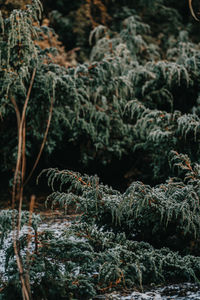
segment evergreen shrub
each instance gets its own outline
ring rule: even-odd
[[[1,172],[8,173],[14,168],[17,154],[17,134],[15,130],[18,116],[24,104],[31,76],[36,71],[26,118],[26,150],[28,170],[42,141],[49,113],[50,103],[53,98],[53,115],[46,145],[44,164],[48,165],[60,153],[59,163],[65,171],[53,168],[43,171],[48,176],[48,184],[54,190],[47,200],[53,207],[59,205],[65,209],[74,208],[80,216],[70,224],[60,229],[59,234],[54,230],[40,230],[40,220],[35,216],[32,223],[33,234],[22,230],[19,241],[21,257],[25,266],[25,273],[29,274],[33,299],[89,299],[98,294],[117,289],[138,287],[142,289],[145,284],[164,284],[177,281],[199,281],[200,273],[199,249],[200,243],[199,185],[200,155],[200,92],[199,88],[200,58],[195,26],[186,12],[185,3],[162,0],[151,1],[139,0],[137,4],[132,1],[87,1],[88,18],[85,22],[81,19],[85,4],[79,0],[71,11],[77,11],[76,20],[60,18],[60,13],[53,11],[52,15],[66,28],[73,28],[79,38],[84,31],[82,46],[90,43],[91,51],[83,51],[84,62],[68,68],[55,64],[51,58],[57,49],[40,47],[38,40],[52,31],[46,26],[39,26],[38,21],[42,9],[39,1],[35,0],[24,10],[17,9],[0,15],[0,109],[1,125],[0,156]],[[98,176],[90,176],[67,170],[69,166],[65,162],[74,159],[67,147],[76,152],[82,164],[89,169],[92,163],[98,162],[99,166],[110,166],[113,160],[121,162],[126,158],[128,162],[126,177],[134,180],[125,191],[120,191],[101,183]],[[6,245],[6,239],[12,231],[12,211],[0,213],[0,249],[6,249],[5,273],[0,280],[0,298],[13,300],[13,290],[21,298],[21,287],[12,244]],[[29,222],[29,213],[22,214],[22,225]],[[79,34],[74,26],[77,20],[82,20]],[[27,240],[30,240],[29,258],[26,266]],[[64,1],[58,1],[53,9],[62,9]],[[83,40],[91,28],[89,43]],[[103,13],[100,19],[95,17],[99,8]]]
[[[101,25],[94,28],[91,33],[90,41],[93,45],[89,62],[67,69],[53,63],[45,54],[56,49],[40,49],[37,39],[42,37],[39,31],[48,32],[48,26],[33,27],[35,32],[34,43],[31,24],[25,25],[28,20],[28,11],[21,11],[15,10],[5,21],[1,18],[1,115],[1,171],[6,172],[14,167],[16,155],[16,136],[15,132],[16,122],[13,109],[9,101],[12,94],[20,108],[23,102],[25,94],[33,68],[37,69],[31,94],[30,107],[27,112],[27,145],[28,167],[40,145],[45,131],[50,105],[50,98],[54,94],[54,113],[45,149],[44,162],[46,166],[57,157],[55,152],[59,153],[59,166],[73,161],[72,166],[77,168],[77,160],[89,170],[91,164],[97,163],[99,167],[103,165],[111,165],[116,159],[129,161],[125,172],[132,171],[134,180],[139,173],[139,179],[151,184],[166,179],[169,171],[167,160],[167,156],[172,149],[189,155],[192,161],[199,161],[199,45],[192,42],[193,38],[190,34],[190,23],[184,23],[177,24],[176,17],[181,20],[181,16],[177,17],[178,9],[174,15],[174,21],[169,23],[174,29],[166,31],[166,22],[175,10],[156,0],[152,7],[146,8],[145,14],[139,17],[136,9],[142,9],[143,2],[139,3],[138,8],[122,8],[121,13],[126,19],[119,22],[112,21],[112,26]],[[160,27],[165,43],[156,34],[153,24],[149,21],[150,26],[143,22],[154,13],[158,17],[157,10],[161,9],[166,15]],[[145,171],[144,175],[139,166],[138,160]],[[78,155],[73,158],[73,151]],[[20,33],[14,29],[19,27]],[[178,32],[177,27],[184,30]]]

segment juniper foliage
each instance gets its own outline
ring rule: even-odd
[[[40,31],[48,33],[49,29],[44,26],[33,26],[33,22],[38,20],[41,9],[40,3],[36,0],[25,10],[13,10],[7,17],[0,15],[0,67],[0,101],[1,125],[0,155],[1,171],[7,172],[14,167],[16,156],[16,122],[13,107],[9,104],[13,96],[20,109],[23,105],[32,72],[36,66],[36,74],[33,85],[27,121],[27,154],[31,162],[42,140],[48,114],[50,98],[54,98],[54,113],[46,147],[46,163],[58,153],[62,153],[60,161],[63,169],[67,169],[66,159],[72,160],[70,153],[63,150],[69,147],[77,152],[82,164],[88,167],[92,161],[109,166],[114,159],[123,162],[124,157],[128,158],[128,167],[135,179],[125,191],[121,192],[101,183],[98,176],[82,175],[73,171],[61,171],[52,168],[45,171],[53,193],[47,198],[53,207],[58,204],[67,211],[71,207],[80,213],[80,217],[71,225],[60,231],[59,237],[53,232],[38,229],[38,219],[32,223],[33,233],[28,270],[34,299],[54,299],[58,297],[62,299],[89,299],[97,294],[119,288],[137,286],[141,288],[145,284],[158,284],[177,280],[198,281],[200,277],[199,250],[200,243],[199,178],[200,163],[199,158],[200,99],[199,70],[200,64],[199,47],[195,35],[195,27],[184,13],[185,4],[162,0],[152,1],[139,0],[136,5],[133,1],[123,0],[120,4],[116,1],[108,2],[106,6],[106,18],[96,19],[99,26],[91,28],[95,18],[95,12],[80,29],[85,33],[92,29],[89,40],[91,45],[90,59],[76,67],[65,68],[52,62],[48,55],[49,51],[54,53],[55,49],[41,49],[36,42],[40,37]],[[12,244],[7,249],[5,278],[0,280],[0,287],[3,299],[9,299],[14,292],[20,298],[20,284]],[[11,231],[12,211],[0,215],[1,250],[4,246],[6,235]],[[78,0],[74,9],[78,8],[74,23],[54,12],[54,17],[61,20],[63,28],[71,28],[82,15],[84,7]],[[23,260],[26,259],[28,233],[22,232],[19,241]],[[22,214],[22,225],[28,221],[28,213]],[[113,19],[109,24],[109,14]],[[84,57],[89,54],[86,50]]]
[[[129,236],[139,241],[152,242],[150,243],[157,247],[165,246],[184,254],[194,253],[199,254],[198,249],[200,237],[199,232],[200,221],[199,216],[199,164],[192,165],[187,155],[178,154],[176,151],[170,151],[170,162],[171,168],[175,170],[178,176],[170,178],[165,183],[152,187],[141,182],[133,182],[127,190],[123,194],[99,183],[99,179],[95,177],[82,176],[70,171],[60,171],[56,169],[51,169],[47,170],[48,183],[53,189],[59,185],[59,191],[55,191],[46,199],[52,203],[52,207],[58,204],[67,210],[68,206],[75,205],[78,211],[83,212],[82,219],[86,222],[92,224],[94,223],[107,229],[112,228],[115,232],[124,231]],[[193,249],[191,246],[193,242]]]
[[[60,294],[62,299],[70,299],[70,297],[89,299],[97,294],[116,289],[135,287],[141,288],[146,284],[162,284],[166,282],[173,282],[177,280],[184,281],[198,282],[200,274],[199,245],[199,185],[200,167],[197,163],[192,166],[188,157],[173,151],[170,155],[170,165],[177,173],[177,177],[170,178],[165,184],[158,185],[153,188],[140,182],[134,182],[123,194],[111,188],[100,183],[97,176],[82,175],[71,171],[59,171],[55,169],[46,170],[40,175],[47,174],[48,182],[54,191],[46,200],[52,207],[60,205],[65,211],[72,207],[79,212],[79,217],[65,227],[61,228],[59,234],[51,230],[38,230],[37,237],[37,251],[32,251],[29,270],[34,299],[38,299],[43,296],[51,300]],[[4,292],[4,296],[8,295],[13,288],[19,293],[15,268],[12,246],[7,249],[6,274],[8,278],[7,286]],[[22,249],[25,249],[27,236],[25,233],[20,240]],[[35,239],[32,243],[34,249]]]
[[[137,10],[142,9],[145,3],[139,2],[138,7],[122,8],[120,22],[114,19],[111,26],[106,24],[95,27],[91,34],[90,40],[93,45],[89,62],[67,69],[54,64],[46,57],[47,52],[54,49],[41,50],[33,41],[32,29],[35,33],[40,30],[48,31],[47,26],[31,28],[31,22],[26,27],[23,20],[28,20],[29,16],[23,17],[24,11],[14,11],[6,22],[6,27],[1,17],[1,28],[5,27],[1,40],[2,80],[0,84],[2,88],[1,101],[1,133],[6,131],[1,140],[1,170],[6,171],[13,168],[16,155],[16,136],[13,129],[15,125],[14,113],[7,100],[9,85],[13,90],[9,93],[14,95],[20,104],[24,96],[29,80],[32,68],[37,65],[37,70],[31,96],[31,107],[28,111],[27,154],[31,161],[40,145],[45,129],[50,97],[54,92],[55,98],[53,118],[46,147],[45,163],[56,157],[56,151],[62,154],[62,149],[73,149],[68,155],[63,155],[58,164],[62,165],[69,155],[75,151],[81,163],[88,167],[93,163],[108,165],[116,159],[122,159],[129,157],[129,167],[135,169],[136,174],[140,174],[140,180],[156,182],[166,179],[169,171],[167,161],[168,153],[173,149],[179,152],[187,153],[193,161],[199,161],[199,45],[194,43],[189,30],[181,21],[178,11],[169,7],[163,1],[156,1],[152,6],[146,7],[146,12],[139,17]],[[161,16],[156,13],[160,8],[165,17],[161,23],[161,32],[165,35],[165,39],[158,38],[160,43],[155,42],[156,31],[149,17],[154,13],[156,20]],[[144,166],[146,175],[144,177],[136,162],[139,158],[142,162],[144,156],[150,168]],[[14,75],[12,70],[8,72],[6,68],[10,56],[13,61],[10,65],[17,63]],[[173,20],[170,24],[174,30],[166,29],[166,19],[173,15]],[[11,21],[16,19],[16,14],[20,16],[17,25],[12,28]],[[9,34],[11,39],[12,47],[9,46]],[[177,26],[184,30],[177,32]],[[23,45],[18,47],[21,39]],[[17,34],[18,26],[21,33]],[[17,60],[19,54],[22,60]],[[12,84],[16,77],[16,84]],[[192,143],[193,147],[188,146]]]

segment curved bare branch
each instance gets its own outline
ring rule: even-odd
[[[192,2],[192,0],[189,0],[189,7],[192,15],[195,20],[199,21],[199,20],[196,15],[193,9]]]

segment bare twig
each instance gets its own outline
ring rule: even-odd
[[[32,89],[33,83],[35,76],[36,72],[36,68],[34,68],[31,79],[28,91],[23,108],[22,114],[19,131],[19,138],[20,142],[18,144],[18,154],[19,154],[18,158],[19,166],[21,162],[22,167],[24,164],[25,153],[24,152],[22,156],[23,135],[23,128],[25,120],[26,111],[29,99],[30,99],[30,94]],[[19,235],[19,234],[21,223],[21,213],[23,197],[23,179],[24,175],[25,174],[21,174],[21,181],[20,192],[18,215],[17,235],[18,237]],[[24,171],[22,170],[21,170],[21,173]],[[19,169],[16,170],[19,172]],[[25,150],[25,147],[24,148]]]
[[[22,115],[22,117],[20,117],[20,113],[16,102],[14,98],[15,97],[11,97],[11,101],[14,107],[16,113],[18,128],[18,149],[16,166],[15,171],[13,184],[12,199],[12,208],[14,208],[14,205],[16,197],[16,187],[17,179],[19,175],[20,171],[21,160],[22,154],[23,134],[23,129],[25,118],[26,111],[28,103],[30,96],[31,91],[34,79],[35,78],[36,68],[34,68],[31,80],[28,91],[23,108]],[[20,197],[19,201],[20,201],[19,205],[19,209],[21,207],[22,197]],[[19,186],[21,181],[21,179],[19,182]]]
[[[197,18],[195,13],[194,12],[192,5],[192,0],[188,0],[189,2],[189,7],[192,15],[195,20],[199,21],[199,19]]]
[[[30,300],[31,298],[31,293],[29,288],[26,284],[25,277],[22,260],[20,256],[18,241],[16,239],[15,234],[13,234],[13,243],[14,251],[16,256],[16,260],[19,272],[19,275],[22,287],[22,292],[23,300]]]
[[[18,146],[17,159],[15,171],[13,184],[12,199],[12,207],[14,210],[16,197],[19,197],[18,217],[17,222],[17,227],[16,229],[14,213],[13,211],[13,243],[14,251],[16,258],[21,283],[22,287],[22,295],[24,300],[31,300],[31,293],[29,281],[27,276],[24,272],[23,264],[22,259],[20,255],[19,238],[20,229],[21,225],[21,218],[23,195],[23,184],[25,172],[26,155],[25,151],[26,147],[25,143],[26,139],[26,127],[25,123],[27,106],[29,101],[32,88],[36,72],[36,68],[34,68],[28,90],[27,95],[25,100],[21,118],[20,115],[19,109],[15,100],[12,96],[11,101],[15,110],[16,114],[18,129]],[[16,195],[16,184],[18,192]]]
[[[31,231],[32,219],[33,209],[34,211],[35,197],[36,199],[35,195],[32,195],[31,198],[29,212],[29,216],[28,229],[27,244],[26,261],[26,269],[25,278],[26,286],[27,286],[29,291],[31,290],[30,285],[29,273],[30,265],[30,255],[29,246],[31,239]]]
[[[19,147],[21,142],[20,137],[20,133],[19,129],[20,129],[21,118],[19,109],[17,104],[14,98],[15,97],[11,97],[11,101],[13,105],[16,115],[17,120],[18,132],[18,153],[15,171],[13,183],[12,198],[12,209],[14,209],[15,200],[16,196],[16,186],[17,178],[19,171]]]
[[[17,121],[18,129],[20,127],[20,123],[21,119],[20,112],[14,97],[12,95],[11,97],[11,101],[15,110]]]
[[[41,145],[40,150],[37,157],[33,167],[27,178],[24,183],[24,187],[27,184],[31,177],[38,163],[40,158],[46,142],[49,129],[51,121],[53,109],[53,97],[51,97],[51,102],[50,106],[49,115],[47,123],[47,125],[43,140]]]

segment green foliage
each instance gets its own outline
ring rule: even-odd
[[[0,213],[0,246],[2,247],[4,239],[7,237],[8,233],[10,233],[13,228],[13,227],[17,220],[18,216],[18,211],[16,210],[1,210]],[[25,211],[22,212],[21,221],[21,225],[22,227],[29,222],[29,213]],[[33,214],[32,227],[35,231],[37,231],[37,227],[39,222],[40,222],[40,218],[39,215],[37,215]]]
[[[56,295],[60,295],[61,299],[69,299],[73,297],[77,299],[89,299],[97,294],[116,289],[124,288],[141,287],[146,284],[162,284],[166,282],[183,281],[199,281],[200,276],[199,241],[200,224],[199,187],[200,165],[191,166],[189,158],[185,155],[172,151],[170,155],[170,164],[172,169],[177,172],[179,177],[170,178],[166,183],[153,188],[140,182],[134,182],[123,194],[99,183],[98,177],[83,175],[70,171],[59,171],[55,169],[44,170],[48,178],[48,184],[55,190],[46,201],[51,203],[52,208],[59,205],[64,208],[66,213],[69,207],[77,208],[80,215],[71,225],[60,227],[59,234],[54,229],[48,230],[38,230],[37,239],[37,251],[32,251],[30,260],[29,273],[34,299],[39,299],[42,295],[49,299],[53,299]],[[10,289],[13,285],[17,288],[16,266],[13,257],[12,245],[7,251],[6,274],[9,281],[3,295],[9,295]],[[20,240],[21,249],[25,249],[26,245],[27,234],[23,234]],[[34,248],[35,239],[32,243]]]
[[[127,1],[129,6],[120,8],[118,4],[112,5],[116,11],[113,17],[112,27],[105,23],[95,27],[90,36],[90,41],[93,45],[89,62],[67,69],[54,64],[46,56],[51,49],[42,50],[34,43],[32,30],[37,40],[36,33],[41,31],[48,32],[48,27],[33,27],[28,20],[34,17],[31,6],[27,11],[13,11],[9,18],[0,22],[4,25],[4,33],[1,38],[1,58],[2,74],[0,83],[1,89],[1,132],[5,133],[1,140],[1,170],[6,171],[13,168],[16,155],[16,143],[14,111],[9,104],[11,96],[15,97],[20,107],[23,103],[33,67],[37,67],[36,74],[32,90],[27,122],[27,154],[31,161],[40,145],[45,129],[48,116],[50,98],[53,94],[55,98],[53,118],[46,146],[45,165],[52,159],[57,159],[56,152],[62,153],[64,147],[65,154],[59,156],[59,165],[73,161],[72,165],[77,166],[77,160],[87,167],[92,163],[108,165],[116,159],[129,158],[130,162],[127,168],[136,168],[136,174],[140,173],[140,180],[152,183],[166,179],[168,175],[167,156],[171,150],[187,153],[193,161],[199,162],[199,60],[199,45],[192,42],[189,29],[181,23],[178,26],[178,11],[172,8],[162,1],[156,1],[149,6],[140,1],[136,7]],[[165,34],[165,39],[159,37],[151,21],[152,14],[159,19],[161,10],[165,18],[158,20],[160,27],[160,35]],[[146,168],[144,177],[135,162],[139,161],[143,162],[144,157],[150,167]],[[165,26],[170,15],[174,19],[170,24],[173,30]],[[145,10],[139,18],[138,13],[145,4]],[[73,152],[77,153],[77,158],[68,158]],[[185,31],[176,31],[177,26]],[[10,65],[8,70],[7,63],[11,58]],[[189,143],[193,143],[193,147],[189,147]],[[11,22],[17,22],[14,27]]]
[[[33,26],[33,22],[36,22],[41,14],[41,5],[39,1],[33,1],[33,5],[27,6],[27,10],[13,10],[9,17],[6,19],[1,18],[1,29],[0,44],[1,48],[0,71],[0,85],[1,89],[0,93],[1,99],[0,111],[1,115],[1,134],[3,134],[2,145],[1,154],[1,163],[4,161],[2,165],[2,171],[8,170],[9,168],[13,168],[17,153],[16,152],[17,143],[16,142],[16,122],[19,122],[20,111],[24,104],[33,69],[36,68],[37,73],[41,67],[44,56],[35,44],[34,40],[36,40],[38,28]],[[49,95],[43,108],[41,107],[41,115],[46,116],[46,111],[49,105],[50,92],[52,95],[52,81],[51,74],[46,74],[46,77],[43,83]],[[30,116],[28,119],[28,127],[32,128],[35,121],[33,116],[34,110],[28,109]],[[27,135],[31,136],[30,129]],[[39,135],[38,130],[37,130],[35,135]],[[32,144],[29,144],[28,150]],[[36,107],[38,104],[34,103]]]
[[[0,15],[0,107],[1,125],[0,156],[1,172],[10,172],[14,168],[17,152],[16,117],[18,113],[13,103],[17,103],[20,113],[24,104],[33,70],[36,69],[26,120],[28,168],[41,144],[45,130],[49,111],[50,99],[54,100],[53,117],[45,149],[46,153],[43,164],[49,165],[49,161],[59,157],[59,164],[66,170],[69,163],[89,168],[92,163],[109,167],[113,161],[119,160],[119,170],[126,158],[128,162],[125,172],[131,171],[135,179],[123,193],[99,182],[98,176],[82,175],[78,172],[54,169],[45,170],[52,193],[47,199],[53,207],[59,205],[67,211],[72,208],[80,214],[79,218],[59,232],[39,229],[39,218],[35,216],[32,223],[33,233],[30,242],[29,262],[25,270],[29,274],[34,299],[89,299],[97,294],[123,287],[141,287],[145,284],[158,284],[177,280],[198,281],[200,277],[200,263],[199,259],[200,231],[199,181],[200,173],[200,93],[199,70],[200,64],[199,45],[195,41],[195,27],[185,13],[185,4],[162,0],[152,1],[140,0],[135,3],[129,0],[109,1],[103,6],[96,5],[93,1],[69,3],[71,11],[63,10],[64,4],[62,0],[51,4],[51,8],[57,10],[51,13],[52,23],[67,41],[75,35],[76,46],[82,46],[80,60],[86,60],[75,67],[64,68],[53,63],[49,55],[55,53],[55,49],[41,49],[37,41],[42,38],[41,32],[48,35],[50,28],[36,24],[41,14],[40,1],[35,1],[24,10],[13,10],[7,17]],[[20,284],[12,243],[6,249],[5,278],[0,281],[0,288],[5,284],[1,294],[4,299],[10,299],[13,292],[20,297]],[[17,212],[8,211],[0,213],[0,251],[13,227],[12,216],[17,217]],[[21,231],[19,243],[21,259],[25,262],[30,233]],[[22,215],[22,225],[29,223],[29,214],[25,211]],[[97,15],[99,8],[102,13],[100,19]],[[87,7],[87,15],[82,14]],[[72,153],[78,154],[74,159]]]
[[[165,246],[174,250],[178,250],[184,254],[194,253],[199,254],[198,250],[200,238],[199,234],[200,230],[199,191],[199,165],[195,164],[193,168],[189,159],[186,155],[180,155],[176,152],[172,151],[170,154],[170,163],[172,169],[178,169],[179,177],[175,177],[168,179],[166,183],[153,187],[153,188],[140,182],[133,182],[127,190],[122,194],[115,190],[99,183],[98,178],[85,176],[68,171],[59,171],[55,169],[50,169],[47,171],[48,183],[52,188],[60,186],[60,191],[53,192],[48,198],[52,203],[52,207],[58,203],[67,210],[68,206],[76,206],[77,210],[83,212],[82,219],[88,223],[95,223],[108,229],[112,228],[115,232],[124,231],[127,235],[134,236],[135,239],[149,242],[158,247]],[[70,188],[66,194],[65,190],[66,188]],[[191,249],[192,242],[194,245]]]

